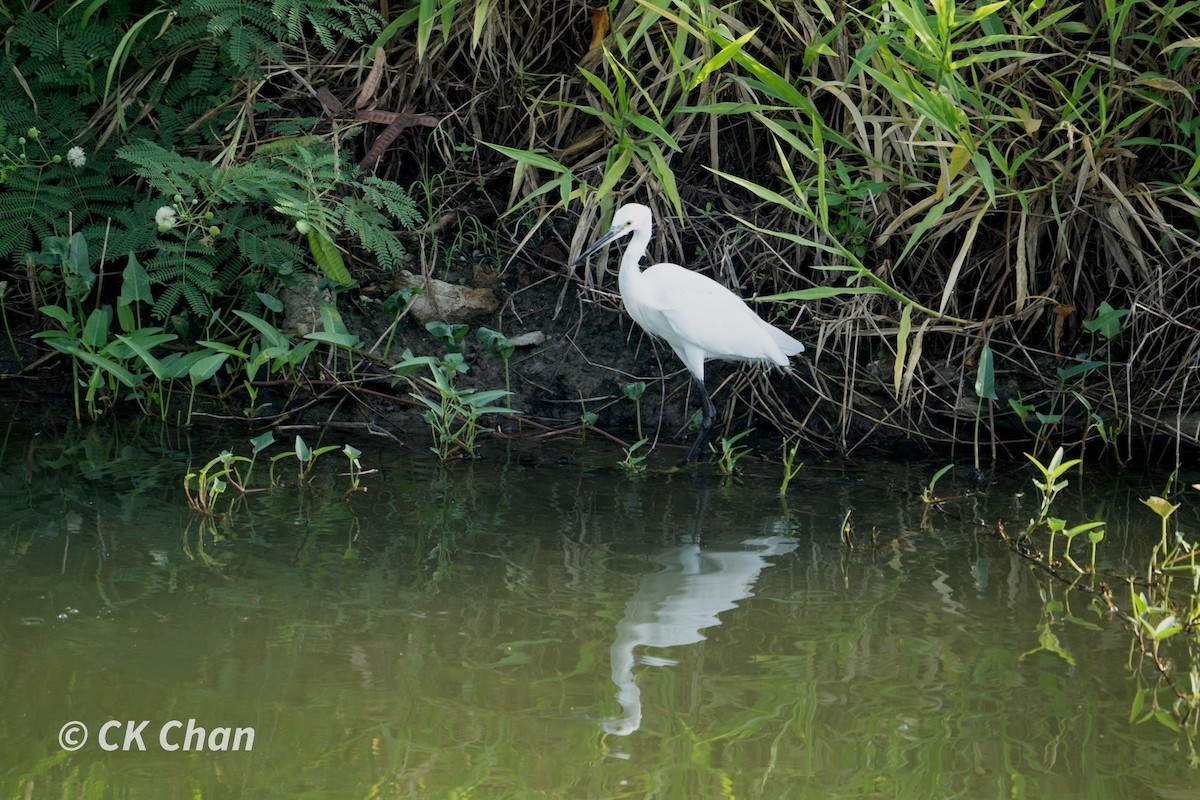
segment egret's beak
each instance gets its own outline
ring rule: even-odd
[[[625,232],[625,228],[613,226],[583,251],[572,264],[572,266],[578,265],[611,241]]]

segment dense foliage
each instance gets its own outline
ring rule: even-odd
[[[961,8],[953,2],[801,3],[613,0],[598,9],[580,0],[527,5],[441,0],[379,8],[365,3],[190,1],[170,10],[113,1],[13,11],[1,59],[0,239],[9,308],[66,307],[64,281],[75,280],[63,240],[81,232],[96,276],[134,254],[154,287],[144,300],[167,333],[198,341],[217,337],[233,308],[269,317],[281,286],[315,270],[337,286],[356,276],[343,257],[361,254],[394,269],[403,255],[392,228],[454,217],[450,232],[428,227],[421,262],[430,275],[454,253],[522,269],[521,283],[552,272],[625,197],[648,201],[660,216],[659,250],[717,275],[746,294],[781,298],[763,312],[818,344],[793,383],[781,382],[753,404],[783,431],[845,450],[891,435],[992,446],[1075,437],[1128,452],[1134,439],[1200,443],[1200,412],[1187,382],[1200,342],[1189,312],[1200,304],[1194,266],[1200,209],[1200,126],[1193,95],[1200,3],[996,2]],[[386,157],[399,132],[413,124],[438,126],[409,145],[416,160]],[[586,273],[581,290],[601,307],[617,310],[602,274]],[[741,376],[724,391],[726,402],[764,393]],[[561,258],[548,264],[538,253],[557,239]],[[87,303],[103,302],[97,280]]]

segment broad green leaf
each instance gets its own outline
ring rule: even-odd
[[[110,326],[112,317],[112,310],[110,306],[103,306],[92,311],[85,324],[82,335],[81,340],[84,345],[94,350],[102,348],[108,342]]]
[[[138,261],[134,253],[130,252],[127,263],[122,275],[122,287],[117,303],[122,306],[128,306],[138,302],[142,302],[152,305],[154,301],[151,290],[151,282],[148,274]]]
[[[252,449],[253,454],[256,455],[261,452],[274,443],[274,435],[272,431],[267,431],[260,435],[251,439]]]
[[[192,383],[197,385],[206,381],[216,374],[229,357],[229,353],[220,352],[208,354],[199,359],[189,367],[188,373]]]
[[[237,310],[233,312],[260,332],[265,347],[280,348],[287,348],[289,344],[289,337],[265,320],[242,310]],[[213,343],[205,343],[212,347]]]
[[[312,452],[301,436],[297,434],[295,441],[294,452],[299,460],[306,463],[312,460]]]
[[[1181,505],[1176,504],[1172,504],[1164,498],[1157,496],[1152,496],[1141,501],[1148,507],[1164,520],[1170,517]]]
[[[995,390],[995,381],[993,355],[989,345],[985,343],[981,348],[978,359],[977,372],[974,388],[977,396],[983,399],[998,400]]]
[[[122,342],[138,355],[158,380],[167,380],[174,376],[170,375],[162,362],[150,352],[151,345],[146,344],[148,340],[144,337],[133,335],[128,336],[116,333],[116,338]],[[177,338],[172,334],[161,334],[169,338],[165,341],[171,341]]]

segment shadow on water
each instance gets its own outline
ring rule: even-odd
[[[210,459],[221,443],[148,442],[118,431],[87,430],[68,436],[9,434],[0,463],[0,721],[0,797],[701,797],[1182,797],[1196,781],[1175,737],[1160,727],[1128,722],[1137,679],[1129,672],[1129,630],[995,541],[994,520],[1027,520],[1031,502],[1024,473],[940,488],[964,497],[921,525],[920,491],[939,464],[882,462],[809,467],[780,504],[774,468],[756,464],[741,482],[724,482],[707,470],[629,480],[602,447],[518,450],[444,468],[400,453],[366,452],[370,490],[344,503],[340,465],[317,470],[313,483],[248,496],[225,519],[199,519],[187,509],[180,486],[186,465]],[[1101,556],[1110,571],[1134,573],[1159,530],[1138,511],[1139,498],[1163,485],[1160,476],[1101,475],[1063,494],[1060,512],[1074,519],[1106,518],[1111,528]],[[146,721],[144,751],[104,750],[98,732],[109,721]],[[87,724],[92,738],[76,752],[59,748],[59,728],[72,719]],[[233,751],[220,730],[254,730],[253,747]],[[190,721],[208,732],[175,751]],[[858,550],[842,543],[844,521]]]

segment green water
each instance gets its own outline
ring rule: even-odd
[[[940,464],[887,461],[810,465],[780,504],[775,467],[750,464],[743,482],[725,482],[711,469],[631,480],[613,465],[620,455],[601,442],[521,450],[490,448],[484,461],[445,467],[402,452],[366,451],[369,491],[342,502],[346,481],[332,459],[307,490],[292,485],[250,497],[224,521],[204,521],[187,508],[180,485],[187,462],[210,458],[221,445],[124,439],[97,431],[28,437],[10,432],[4,443],[0,497],[0,798],[448,797],[641,798],[1120,798],[1192,796],[1198,783],[1180,739],[1160,726],[1128,722],[1135,688],[1127,630],[996,542],[994,520],[1026,520],[1032,504],[1024,468],[985,481],[954,473],[938,487],[946,494],[973,491],[920,529],[920,489]],[[1136,500],[1162,486],[1152,477],[1114,477],[1062,498],[1062,514],[1109,519],[1112,529],[1100,558],[1112,569],[1136,569],[1141,538],[1157,538],[1157,526]],[[89,740],[73,753],[59,746],[60,729],[71,720],[87,725]],[[838,534],[848,511],[859,550],[847,550]],[[126,722],[146,723],[137,737],[124,749]]]

